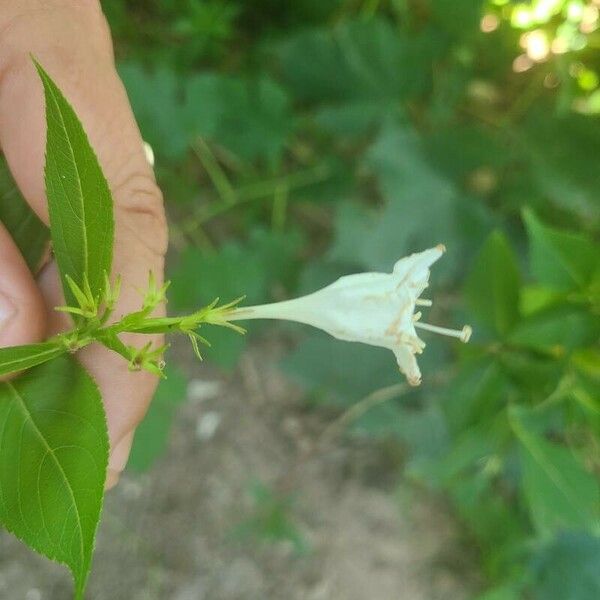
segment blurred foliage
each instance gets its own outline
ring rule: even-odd
[[[257,480],[251,483],[248,491],[252,501],[251,514],[233,529],[232,534],[237,539],[252,539],[264,543],[286,543],[290,544],[295,554],[299,556],[305,554],[309,551],[308,543],[293,521],[292,512],[293,499],[273,489],[262,482]]]
[[[161,380],[147,415],[136,431],[135,440],[129,460],[128,467],[134,471],[139,472],[147,471],[161,455],[165,449],[172,420],[177,407],[186,399],[187,381],[184,374],[170,364],[165,373],[165,379]]]
[[[157,172],[171,216],[173,245],[179,251],[171,272],[174,309],[186,309],[220,296],[225,301],[246,293],[248,301],[261,302],[310,291],[340,275],[359,270],[390,269],[397,257],[444,241],[450,251],[434,269],[432,321],[472,321],[476,331],[472,345],[458,349],[432,338],[423,359],[423,389],[393,394],[360,416],[352,427],[353,434],[391,438],[406,449],[406,474],[417,483],[447,493],[479,553],[488,588],[479,600],[529,598],[591,600],[599,597],[600,351],[600,172],[599,3],[591,0],[298,0],[290,4],[269,0],[142,0],[105,3],[116,38],[120,68],[144,136],[157,154]],[[311,401],[346,410],[399,380],[387,353],[339,343],[306,330],[283,366],[305,388]],[[262,488],[255,496],[265,512],[251,527],[277,537],[293,537],[276,501]],[[234,335],[215,340],[206,356],[229,369],[234,365],[245,343]]]
[[[49,232],[37,216],[24,201],[13,181],[3,156],[0,160],[0,216],[0,222],[13,234],[13,238],[31,271],[36,272],[40,265],[49,239]]]

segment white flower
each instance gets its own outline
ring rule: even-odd
[[[420,385],[421,374],[415,357],[425,349],[425,343],[418,337],[415,327],[458,338],[465,343],[470,339],[471,329],[468,325],[459,331],[443,328],[419,322],[422,313],[414,311],[416,306],[430,307],[432,301],[418,298],[428,285],[430,266],[441,257],[445,250],[442,244],[434,248],[400,259],[395,265],[392,273],[366,273],[344,276],[332,284],[314,293],[297,299],[276,303],[236,309],[228,316],[228,320],[255,319],[283,319],[315,326],[341,340],[359,342],[390,349],[394,352],[400,369],[411,385]]]

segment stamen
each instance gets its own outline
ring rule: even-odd
[[[410,349],[413,354],[422,354],[425,347],[425,343],[417,337],[414,337],[403,332],[400,336],[400,342],[406,344]]]
[[[414,326],[426,330],[443,335],[460,339],[463,343],[467,343],[471,336],[472,332],[472,328],[466,324],[462,330],[455,330],[437,326],[426,323],[416,322]]]
[[[415,313],[412,318],[413,322],[415,322],[419,321],[422,316],[422,314],[419,310],[419,312]]]
[[[418,299],[415,301],[415,305],[420,306],[431,307],[433,303],[432,304],[432,300],[426,299]]]

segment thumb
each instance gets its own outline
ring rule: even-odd
[[[116,71],[109,32],[98,1],[66,2],[62,0],[24,0],[5,3],[7,12],[14,12],[13,18],[3,24],[4,7],[0,11],[0,142],[12,173],[24,197],[44,222],[49,223],[43,177],[45,124],[42,87],[28,53],[34,54],[57,83],[79,117],[105,174],[113,195],[115,224],[113,274],[123,276],[121,295],[113,316],[118,318],[140,309],[141,299],[138,290],[146,288],[150,271],[161,281],[167,240],[167,230],[161,194],[145,155],[141,136],[136,124],[123,87]],[[114,484],[118,473],[124,468],[134,431],[147,409],[157,382],[156,377],[146,372],[131,372],[123,359],[100,345],[92,345],[78,354],[79,359],[98,383],[104,403],[111,449],[109,485]],[[49,309],[64,303],[56,261],[51,261],[40,274],[38,283]],[[65,315],[51,311],[48,315],[48,333],[55,333],[71,326]],[[138,347],[151,340],[157,347],[162,344],[161,337],[122,336],[123,343]]]
[[[43,338],[45,330],[45,306],[40,292],[34,281],[27,265],[6,229],[0,223],[0,347],[19,345],[36,342]]]

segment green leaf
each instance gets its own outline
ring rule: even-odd
[[[600,126],[598,120],[571,112],[567,116],[550,118],[545,109],[530,110],[525,121],[520,123],[515,133],[522,138],[527,152],[526,159],[531,165],[531,171],[537,191],[542,193],[546,200],[543,210],[548,210],[548,200],[556,207],[575,215],[590,228],[597,228],[600,223],[600,204],[598,200],[598,189],[600,181],[597,166],[597,157],[600,152]]]
[[[276,82],[265,76],[251,78],[231,77],[215,74],[203,74],[190,79],[186,82],[185,115],[188,130],[195,136],[201,136],[229,150],[245,161],[262,160],[269,168],[276,168],[280,162],[285,143],[294,126],[294,119],[290,109],[290,101],[286,92]]]
[[[41,260],[49,240],[49,233],[47,229],[23,198],[16,186],[9,171],[4,158],[0,158],[0,221],[4,224],[26,261],[31,271],[34,272],[40,265]]]
[[[600,320],[594,315],[578,307],[567,307],[563,306],[541,312],[524,319],[514,328],[509,337],[510,342],[525,347],[555,352],[556,351],[572,350],[595,343],[600,335]]]
[[[485,427],[479,426],[465,431],[454,439],[452,445],[438,461],[431,473],[436,481],[441,485],[449,486],[455,480],[480,471],[484,469],[487,461],[494,455],[498,446],[498,436],[486,423]]]
[[[0,348],[0,375],[4,375],[27,369],[41,364],[51,360],[67,352],[64,345],[51,341],[43,343],[12,347],[8,347]]]
[[[145,140],[152,146],[158,157],[169,159],[181,159],[187,151],[191,140],[184,118],[182,96],[182,84],[176,73],[167,67],[161,67],[152,71],[147,71],[135,63],[127,63],[119,65],[119,73],[126,87],[131,104]]]
[[[443,405],[449,425],[453,432],[458,433],[470,430],[479,424],[493,420],[498,413],[503,410],[506,404],[506,395],[510,387],[509,382],[498,361],[488,356],[478,356],[476,359],[464,362],[454,379],[445,387]]]
[[[137,64],[129,63],[120,66],[119,70],[128,91],[133,108],[145,138],[159,155],[171,160],[181,160],[197,137],[219,144],[245,161],[263,160],[269,167],[278,165],[281,158],[285,142],[294,125],[287,93],[268,76],[251,77],[227,76],[216,73],[202,73],[184,79],[166,67],[147,72]]]
[[[299,33],[284,43],[277,55],[281,60],[284,77],[295,96],[300,100],[322,105],[316,119],[322,125],[340,133],[360,133],[375,121],[401,114],[400,102],[421,93],[429,83],[429,60],[435,52],[436,38],[430,35],[415,36],[410,40],[384,19],[374,18],[367,20],[347,21],[332,29],[316,28]]]
[[[530,316],[544,310],[564,303],[567,297],[566,293],[541,285],[532,284],[522,286],[520,296],[520,314],[525,317]]]
[[[471,309],[479,320],[499,335],[503,336],[512,329],[519,318],[519,301],[520,277],[519,269],[516,257],[506,237],[499,231],[495,231],[489,237],[474,263],[466,285],[466,294]]]
[[[0,384],[0,520],[5,528],[38,552],[69,567],[74,577],[77,599],[82,598],[90,568],[95,536],[101,510],[108,455],[108,438],[103,407],[98,387],[74,358],[65,356],[30,370],[16,381]]]
[[[105,274],[111,273],[114,229],[112,196],[104,175],[77,115],[56,85],[40,65],[35,63],[43,84],[46,102],[47,132],[45,180],[54,253],[61,275],[65,297],[69,305],[78,306],[65,277],[70,276],[83,290],[86,278],[94,296],[99,296],[104,286]]]
[[[166,446],[173,419],[176,413],[177,408],[186,398],[187,381],[182,372],[175,368],[168,367],[166,374],[166,379],[161,380],[152,402],[149,410],[141,424],[137,428],[134,442],[127,467],[137,472],[147,471],[162,454]]]
[[[542,224],[531,211],[526,210],[523,215],[529,238],[531,271],[538,282],[557,289],[566,289],[583,288],[588,285],[598,265],[598,257],[600,253],[600,248],[584,235],[555,229]]]
[[[459,38],[471,37],[478,33],[478,25],[483,12],[484,0],[436,0],[431,6],[433,17],[450,33]]]
[[[600,596],[600,538],[582,533],[569,532],[559,536],[540,551],[533,561],[534,583],[532,592],[534,600],[597,600]]]
[[[520,442],[520,459],[523,481],[523,494],[528,507],[531,519],[539,533],[547,536],[568,528],[591,531],[597,530],[600,523],[600,490],[598,481],[587,472],[569,449],[551,443],[531,431],[526,425],[527,412],[521,408],[513,408],[510,414],[512,427]]]
[[[523,541],[531,531],[520,513],[516,512],[512,499],[499,492],[494,480],[498,478],[488,471],[493,468],[494,456],[488,458],[487,463],[479,464],[479,469],[471,477],[458,477],[450,488],[458,514],[468,525],[471,534],[486,549],[481,557],[485,570],[496,579],[505,578],[509,569],[513,569],[521,558],[523,550]],[[510,482],[499,480],[499,485]]]

